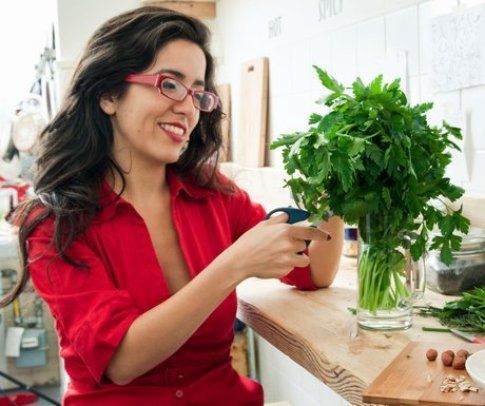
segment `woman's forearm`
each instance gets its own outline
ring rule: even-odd
[[[241,281],[250,276],[265,278],[280,278],[289,272],[296,266],[307,266],[308,260],[297,254],[301,249],[305,239],[311,239],[315,242],[326,239],[326,235],[310,227],[292,226],[286,223],[287,219],[285,215],[279,215],[260,223],[243,234],[227,249],[222,252],[207,268],[169,299],[139,316],[132,324],[125,335],[107,368],[106,375],[114,382],[121,385],[128,383],[156,366],[174,354],[194,333],[197,329],[235,288]]]
[[[127,384],[137,377],[145,373],[171,356],[186,342],[217,307],[235,288],[243,279],[235,273],[223,266],[213,263],[169,299],[139,316],[132,324],[125,335],[106,370],[106,375],[115,383],[119,385]]]
[[[330,286],[334,279],[337,272],[343,247],[344,231],[344,223],[340,217],[334,216],[317,227],[330,233],[333,238],[329,241],[312,241],[309,247],[309,251],[311,274],[312,282],[318,287],[322,288]]]

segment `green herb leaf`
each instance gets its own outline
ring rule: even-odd
[[[327,114],[315,113],[309,117],[309,130],[283,135],[271,144],[272,149],[281,148],[285,169],[292,178],[287,184],[296,198],[313,214],[323,219],[329,209],[349,223],[358,223],[361,236],[366,243],[371,236],[365,229],[365,219],[367,215],[373,216],[372,241],[392,252],[401,246],[408,247],[414,260],[421,258],[427,249],[428,231],[437,225],[442,233],[431,240],[430,249],[440,250],[441,259],[446,263],[452,262],[452,252],[459,250],[461,239],[457,232],[466,233],[469,228],[469,223],[460,210],[453,210],[449,205],[440,210],[432,205],[433,200],[455,201],[463,195],[463,189],[451,183],[445,175],[451,160],[450,148],[458,148],[454,141],[461,139],[461,130],[444,122],[441,128],[429,125],[426,114],[432,107],[432,102],[410,106],[397,78],[391,84],[383,83],[383,76],[379,75],[367,85],[359,78],[347,89],[320,67],[314,66],[321,83],[332,93],[323,95],[321,100],[330,108]],[[325,191],[327,198],[320,198]]]
[[[319,78],[321,82],[327,89],[332,90],[332,91],[337,93],[341,93],[344,91],[344,87],[339,83],[325,71],[315,65],[313,65],[314,68],[317,72]]]

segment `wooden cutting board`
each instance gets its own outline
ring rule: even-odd
[[[445,377],[450,374],[459,375],[464,375],[473,386],[477,387],[468,375],[465,370],[456,370],[451,367],[444,367],[441,361],[441,353],[447,350],[457,351],[462,348],[467,350],[471,353],[485,348],[485,344],[473,344],[464,342],[463,344],[449,346],[442,342],[437,343],[410,342],[402,351],[372,383],[363,393],[363,402],[396,405],[456,405],[485,406],[485,389],[479,387],[479,392],[460,392],[462,391],[444,393],[440,391],[440,387]],[[433,362],[427,360],[426,352],[430,347],[438,350],[438,358]]]
[[[265,166],[265,155],[267,140],[268,91],[268,68],[269,64],[267,56],[245,63],[242,68],[242,73],[240,87],[238,126],[238,130],[234,157],[234,161],[240,165],[252,167],[260,167]]]
[[[216,86],[218,94],[220,98],[222,107],[222,111],[225,115],[221,123],[221,128],[223,140],[222,148],[219,159],[220,162],[231,161],[232,158],[231,153],[231,139],[230,135],[231,99],[230,84],[221,84]]]

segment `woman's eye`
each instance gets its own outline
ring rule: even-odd
[[[166,80],[162,82],[162,85],[163,89],[168,91],[172,90],[176,90],[178,87],[176,83],[171,81]]]

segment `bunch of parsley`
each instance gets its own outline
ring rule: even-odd
[[[460,129],[443,122],[442,127],[430,127],[424,114],[433,107],[431,102],[410,106],[405,95],[401,90],[399,79],[385,85],[381,74],[366,86],[359,77],[350,88],[345,88],[325,71],[314,65],[321,82],[330,92],[321,102],[329,108],[326,114],[312,113],[307,131],[283,135],[271,144],[271,149],[281,148],[285,168],[290,177],[286,182],[297,201],[318,218],[326,219],[330,211],[341,217],[349,224],[358,224],[361,238],[366,243],[371,243],[393,255],[368,258],[374,267],[380,261],[397,274],[403,271],[403,257],[397,254],[399,246],[408,248],[415,261],[422,257],[428,247],[441,250],[441,258],[446,265],[452,262],[452,251],[460,248],[461,238],[455,231],[468,232],[469,223],[460,210],[454,210],[445,202],[458,200],[462,195],[463,189],[452,184],[444,172],[451,159],[450,149],[460,149],[452,139],[462,139]],[[394,286],[395,298],[384,297],[396,274],[377,280],[374,275],[379,269],[368,270],[371,275],[365,275],[370,283],[369,290],[382,289],[383,295],[371,304],[373,297],[363,301],[367,308],[375,309],[387,301],[390,308],[404,293],[399,286]],[[437,225],[441,233],[428,242],[428,232]]]
[[[443,325],[453,328],[457,328],[463,331],[485,334],[485,288],[478,287],[469,292],[464,292],[462,298],[447,302],[443,308],[434,307],[429,305],[425,306],[416,306],[420,314],[425,316],[429,315],[437,317]]]

